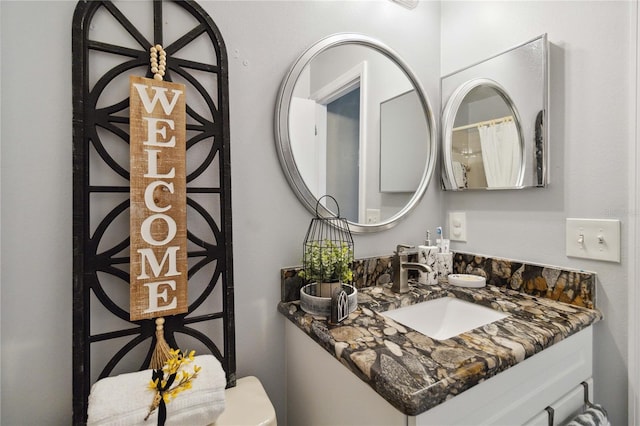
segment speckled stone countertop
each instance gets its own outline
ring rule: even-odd
[[[340,325],[331,325],[323,318],[311,316],[300,309],[298,301],[279,303],[278,310],[395,407],[407,415],[417,415],[464,391],[602,319],[600,311],[529,295],[505,288],[492,286],[478,289],[457,287],[446,284],[431,286],[412,282],[412,291],[402,295],[391,292],[390,284],[360,289],[358,296],[359,307]],[[509,317],[445,340],[435,340],[379,314],[385,311],[445,296],[454,297],[510,313]]]

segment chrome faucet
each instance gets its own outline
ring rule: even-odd
[[[432,272],[432,269],[428,265],[414,262],[408,262],[408,254],[403,250],[413,248],[413,246],[403,245],[405,244],[398,244],[392,261],[393,275],[393,284],[391,288],[392,291],[398,293],[407,293],[410,289],[408,282],[408,270],[418,270],[424,272]]]

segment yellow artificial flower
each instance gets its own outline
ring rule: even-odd
[[[161,400],[166,404],[177,397],[180,392],[192,388],[192,382],[201,370],[200,366],[194,365],[192,374],[184,368],[195,359],[195,351],[185,352],[178,349],[170,349],[170,357],[162,368],[164,375],[167,379],[173,374],[176,374],[173,386],[169,389],[162,391],[158,390],[158,379],[150,381],[148,385],[149,389],[155,391],[154,400],[147,415],[147,419],[159,405]],[[163,390],[167,385],[167,380],[160,380],[160,385]]]

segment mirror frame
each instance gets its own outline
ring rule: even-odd
[[[387,219],[375,224],[365,224],[348,221],[350,230],[355,233],[364,233],[381,231],[393,227],[411,211],[416,206],[426,190],[433,175],[438,156],[438,134],[434,117],[434,112],[421,84],[409,67],[399,56],[396,52],[381,42],[373,38],[362,34],[352,33],[337,33],[320,40],[303,52],[293,64],[285,76],[278,92],[275,111],[275,121],[274,125],[276,149],[285,176],[295,194],[304,206],[313,214],[317,213],[322,217],[332,217],[336,215],[318,203],[318,199],[314,196],[305,183],[298,168],[293,155],[289,130],[289,116],[292,95],[298,79],[307,65],[317,56],[330,48],[349,44],[358,45],[370,48],[380,53],[396,64],[410,81],[419,97],[425,116],[430,139],[429,144],[429,153],[420,183],[415,192],[408,202],[399,212]]]
[[[520,115],[515,104],[505,89],[497,82],[493,80],[485,78],[477,78],[468,81],[460,85],[452,94],[444,109],[442,121],[444,168],[443,180],[446,179],[449,185],[445,187],[449,191],[465,191],[477,189],[482,190],[509,189],[518,189],[523,188],[523,183],[525,168],[525,145],[521,123]],[[455,179],[452,165],[453,161],[452,155],[453,143],[453,128],[458,111],[462,103],[468,94],[474,89],[482,86],[492,88],[499,94],[513,112],[514,120],[518,133],[518,137],[521,149],[520,168],[517,183],[513,187],[503,188],[492,188],[488,187],[484,188],[466,188],[462,189],[458,188]]]

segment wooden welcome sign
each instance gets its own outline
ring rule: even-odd
[[[186,163],[186,118],[185,85],[134,76],[130,76],[130,278],[130,317],[132,321],[188,312],[187,289],[187,272]]]

